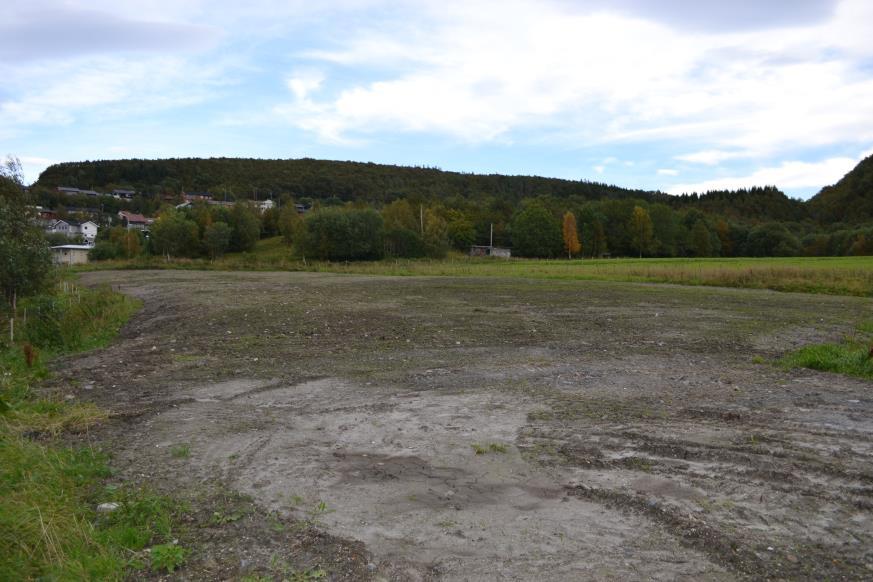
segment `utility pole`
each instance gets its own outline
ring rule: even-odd
[[[490,239],[489,246],[492,250],[493,248],[493,223],[490,223]]]
[[[420,227],[422,238],[423,236],[423,204],[420,204]]]

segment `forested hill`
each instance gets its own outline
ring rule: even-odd
[[[841,222],[854,223],[867,222],[873,220],[873,154],[862,161],[839,181],[835,185],[824,188],[808,202],[812,216],[822,223]]]
[[[512,203],[529,196],[548,195],[563,198],[575,195],[591,199],[631,197],[650,200],[655,193],[616,187],[600,183],[528,176],[484,175],[453,172],[425,167],[410,167],[357,162],[304,159],[274,160],[230,158],[144,160],[135,159],[61,163],[49,167],[39,177],[38,186],[69,186],[83,188],[130,187],[143,192],[208,191],[221,194],[226,190],[237,197],[250,198],[256,191],[260,195],[287,193],[295,197],[309,197],[319,199],[335,197],[344,201],[363,200],[371,203],[386,202],[400,197],[445,198],[454,196],[469,197],[499,196]]]
[[[494,201],[515,206],[524,198],[543,196],[573,200],[634,199],[665,203],[677,209],[693,207],[705,212],[724,216],[745,222],[802,220],[809,217],[807,205],[790,198],[774,187],[756,188],[731,192],[712,192],[702,195],[672,196],[658,192],[629,189],[602,183],[530,176],[484,175],[444,171],[435,168],[398,166],[356,162],[307,159],[277,160],[226,158],[142,160],[138,159],[71,162],[52,165],[41,174],[35,186],[46,188],[65,186],[105,191],[117,188],[132,188],[142,193],[149,194],[209,191],[216,195],[227,195],[229,199],[289,195],[293,197],[340,201],[359,201],[379,205],[400,198],[434,201],[462,198],[471,201]]]

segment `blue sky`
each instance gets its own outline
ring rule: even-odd
[[[30,181],[49,163],[87,159],[234,156],[275,158],[308,157],[428,166],[469,172],[529,174],[591,180],[675,193],[771,184],[804,199],[835,181],[873,150],[873,3],[866,0],[696,0],[506,0],[502,1],[250,0],[244,2],[165,0],[6,0],[0,25],[0,151],[20,157]]]

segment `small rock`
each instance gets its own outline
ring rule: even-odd
[[[121,505],[117,502],[107,502],[97,505],[97,511],[101,513],[110,513],[118,509]]]
[[[796,563],[798,562],[798,558],[794,555],[792,554],[788,554],[787,553],[786,558],[789,562]]]
[[[367,564],[367,569],[370,571],[374,571],[377,569],[377,565],[374,563],[371,562]]]
[[[153,345],[151,348],[151,351],[156,351],[157,349],[157,347]]]
[[[73,400],[75,399],[75,395],[71,394],[68,394],[64,396],[65,400]]]

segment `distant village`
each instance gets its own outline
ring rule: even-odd
[[[78,218],[62,217],[56,211],[37,206],[35,210],[37,223],[55,244],[51,246],[55,263],[70,265],[88,262],[88,252],[94,247],[101,226],[108,227],[120,226],[125,229],[139,231],[148,239],[149,228],[156,218],[125,210],[121,210],[114,214],[108,214],[97,208],[77,208],[70,213]],[[115,189],[110,192],[99,192],[95,190],[60,186],[55,189],[59,194],[70,196],[109,197],[119,200],[131,200],[139,194],[133,189]],[[190,208],[196,203],[204,203],[208,205],[231,207],[237,202],[216,199],[210,192],[181,192],[182,202],[174,205],[176,209]],[[273,199],[245,201],[262,214],[276,206]],[[310,208],[302,204],[295,204],[298,213],[304,213]],[[166,196],[164,202],[170,203],[178,199],[173,196]]]

